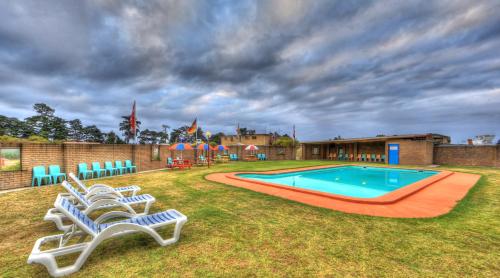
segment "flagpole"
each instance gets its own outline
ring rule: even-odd
[[[195,163],[198,164],[197,161],[198,163],[197,159],[198,161],[198,157],[197,146],[198,148],[197,134],[199,123],[196,117],[195,137],[195,147],[196,151],[195,152]]]

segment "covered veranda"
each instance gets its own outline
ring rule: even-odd
[[[309,142],[303,144],[305,159],[336,160],[363,161],[382,162],[386,162],[386,140],[382,139],[353,139],[349,140],[335,140],[320,142]]]

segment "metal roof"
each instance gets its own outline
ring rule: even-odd
[[[320,141],[308,141],[302,142],[300,143],[307,144],[318,144],[335,143],[339,143],[362,142],[368,142],[385,141],[391,139],[409,139],[421,137],[426,137],[430,136],[435,137],[447,137],[447,136],[439,134],[427,133],[423,134],[415,134],[393,135],[389,136],[369,137],[354,138],[338,139],[332,139]]]

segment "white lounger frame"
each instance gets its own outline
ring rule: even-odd
[[[118,207],[124,208],[132,215],[136,216],[148,214],[150,208],[155,201],[155,197],[148,195],[150,199],[143,201],[132,202],[126,203],[120,202],[120,199],[125,198],[121,193],[113,191],[109,192],[100,191],[97,193],[91,192],[83,196],[79,196],[67,188],[74,188],[69,182],[63,180],[62,186],[69,192],[66,194],[61,192],[59,195],[73,201],[76,207],[80,209],[84,214],[89,215],[92,211],[109,208]],[[45,221],[53,221],[59,230],[65,231],[72,227],[70,225],[64,225],[64,221],[68,218],[56,208],[53,208],[48,210],[44,218]],[[145,204],[144,213],[137,213],[130,205]],[[86,204],[90,202],[90,206]],[[86,200],[81,199],[86,197]],[[138,195],[133,197],[139,197]],[[86,196],[90,195],[90,197]]]
[[[63,196],[58,196],[54,206],[65,214],[74,224],[71,229],[62,234],[44,237],[37,240],[29,257],[27,262],[30,264],[37,263],[44,265],[51,276],[58,277],[71,274],[79,270],[93,250],[104,240],[115,237],[131,233],[144,232],[152,237],[162,246],[172,244],[178,241],[182,227],[187,221],[187,217],[176,210],[170,210],[166,211],[180,216],[171,220],[148,226],[131,223],[120,223],[112,224],[101,231],[96,233],[83,223],[73,214],[66,210],[62,205]],[[103,214],[94,221],[95,224],[100,224],[112,218],[134,218],[135,216],[125,212],[118,212],[114,211]],[[59,267],[56,261],[56,257],[71,254],[81,252],[73,265],[63,267]],[[156,229],[170,224],[176,224],[172,238],[164,239],[157,233]],[[58,241],[58,247],[53,249],[42,251],[41,248],[44,243]],[[76,236],[80,237],[80,243],[67,246],[66,245],[71,238]],[[87,236],[93,237],[91,241],[83,243]]]
[[[135,185],[131,185],[123,187],[117,187],[115,188],[105,184],[92,184],[94,185],[88,187],[73,173],[69,173],[68,175],[86,194],[91,193],[107,192],[106,193],[112,192],[116,192],[121,193],[130,192],[131,196],[135,196],[140,189],[141,189],[139,186]]]

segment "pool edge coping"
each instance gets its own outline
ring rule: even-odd
[[[319,196],[328,198],[338,200],[362,204],[368,204],[383,205],[396,203],[424,189],[429,186],[446,178],[454,174],[454,172],[445,170],[432,170],[439,173],[403,187],[381,196],[373,198],[360,198],[328,193],[319,191],[300,188],[255,180],[239,177],[236,175],[243,174],[280,174],[297,172],[311,170],[316,170],[349,166],[358,166],[360,165],[346,164],[341,164],[339,165],[329,165],[277,170],[258,172],[234,172],[224,173],[225,177],[229,179],[272,187],[290,191]],[[406,168],[391,167],[390,169],[401,169],[410,170]],[[380,166],[377,168],[389,168]]]

